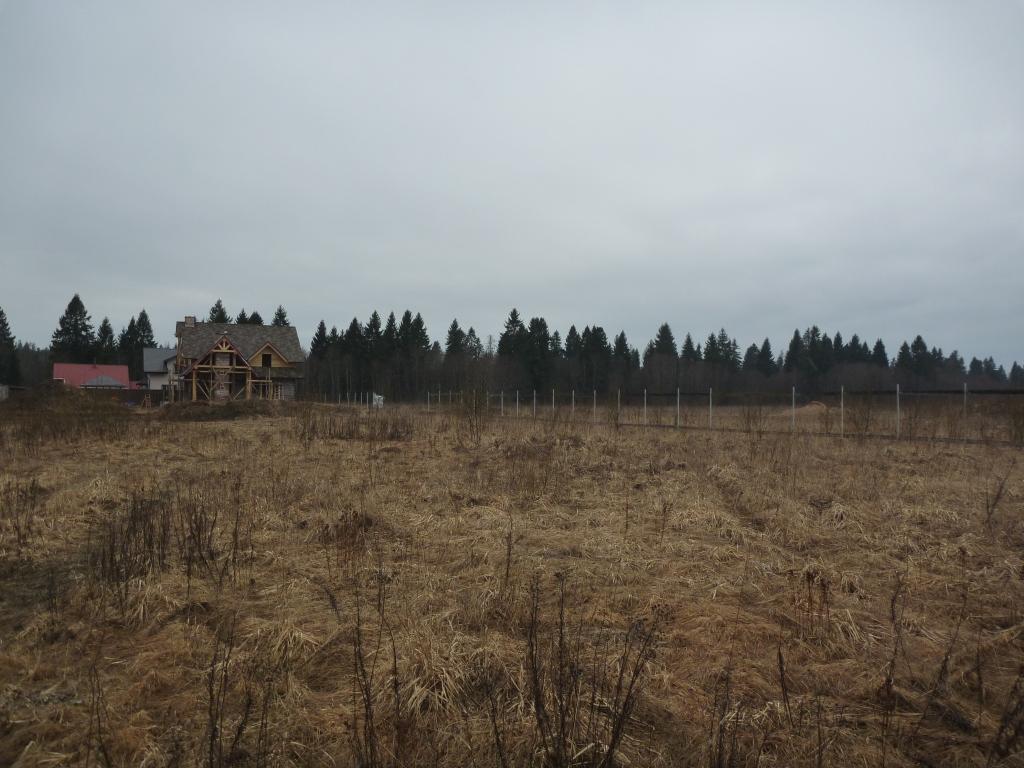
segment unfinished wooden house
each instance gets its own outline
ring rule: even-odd
[[[176,354],[172,387],[174,399],[180,401],[221,402],[256,399],[293,400],[304,373],[305,357],[295,328],[244,324],[197,322],[193,316],[176,323]]]

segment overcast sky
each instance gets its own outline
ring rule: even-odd
[[[1024,2],[1004,2],[576,3],[105,2],[0,0],[0,301],[17,337],[45,345],[70,296],[79,291],[96,323],[107,314],[117,330],[145,306],[160,340],[172,341],[174,320],[205,311],[220,296],[230,311],[258,308],[265,319],[283,302],[306,345],[320,317],[340,327],[373,311],[421,310],[433,337],[442,339],[450,320],[496,335],[512,305],[560,330],[597,322],[642,348],[662,321],[702,338],[722,325],[744,345],[769,335],[776,349],[809,323],[895,346],[920,331],[929,343],[1007,363],[1024,355]]]

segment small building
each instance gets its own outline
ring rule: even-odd
[[[176,324],[177,347],[172,384],[175,400],[210,402],[257,399],[293,400],[304,374],[305,358],[295,327],[290,326],[270,326],[246,324],[197,322],[194,317],[188,317]]]
[[[110,365],[59,363],[53,363],[53,380],[68,387],[79,389],[111,389],[124,390],[133,389],[130,379],[128,365]]]
[[[177,351],[173,348],[156,347],[143,349],[143,370],[146,388],[150,390],[162,390],[170,384],[171,376],[173,375]]]

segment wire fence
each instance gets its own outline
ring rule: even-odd
[[[803,393],[793,387],[789,392],[762,393],[701,391],[650,392],[557,390],[539,391],[503,390],[487,392],[429,391],[424,399],[427,412],[443,413],[462,408],[484,409],[489,415],[507,418],[559,419],[576,423],[636,427],[714,430],[766,434],[793,433],[848,437],[1000,443],[1024,446],[1024,390],[903,390],[847,390],[842,386],[838,391]]]

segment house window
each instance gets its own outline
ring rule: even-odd
[[[263,368],[268,368],[272,367],[272,353],[262,353],[262,360],[261,364]]]

